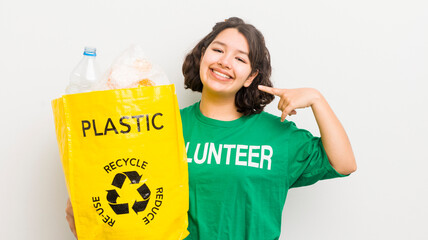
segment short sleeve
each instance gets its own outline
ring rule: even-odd
[[[321,138],[313,136],[309,131],[302,129],[298,129],[293,122],[290,122],[289,149],[289,157],[288,168],[289,184],[290,188],[312,185],[313,184],[320,180],[328,179],[347,176],[339,173],[331,166],[324,148],[322,144]]]

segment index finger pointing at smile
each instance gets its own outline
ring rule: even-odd
[[[270,93],[270,94],[278,96],[280,93],[281,95],[281,93],[280,89],[270,87],[262,85],[258,85],[258,89],[265,92]]]

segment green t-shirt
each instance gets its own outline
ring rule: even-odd
[[[298,129],[292,121],[281,122],[279,117],[264,112],[249,116],[245,116],[233,121],[221,121],[205,117],[200,111],[199,102],[181,110],[184,136],[188,158],[189,178],[189,235],[185,240],[269,240],[278,239],[280,234],[282,211],[289,188],[310,185],[319,180],[345,176],[336,172],[330,164],[327,157],[320,138],[314,136],[306,130]]]

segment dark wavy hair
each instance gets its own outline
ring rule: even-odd
[[[235,104],[238,111],[244,115],[249,115],[262,112],[265,106],[273,100],[274,96],[268,93],[258,90],[258,85],[273,86],[270,80],[271,72],[271,64],[269,51],[266,47],[264,38],[260,31],[252,25],[245,23],[241,18],[233,17],[221,22],[216,23],[211,32],[200,41],[186,56],[182,67],[182,71],[185,79],[184,83],[186,89],[190,89],[198,92],[202,92],[203,85],[200,78],[200,61],[203,53],[220,32],[229,28],[234,28],[244,35],[249,45],[249,58],[252,70],[250,75],[259,72],[249,87],[243,87],[235,94]]]

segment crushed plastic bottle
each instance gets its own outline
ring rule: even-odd
[[[68,87],[66,89],[66,94],[70,94],[87,92],[92,91],[96,83],[100,77],[100,73],[99,68],[96,62],[96,48],[92,47],[85,47],[82,59],[70,74],[70,79]]]

